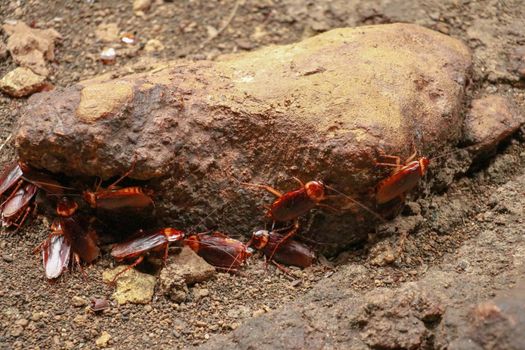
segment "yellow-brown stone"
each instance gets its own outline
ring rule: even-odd
[[[77,117],[84,122],[91,123],[101,118],[106,117],[122,107],[125,102],[131,100],[133,93],[131,83],[120,81],[111,81],[109,82],[90,85],[83,88],[81,92],[80,103],[76,112]]]

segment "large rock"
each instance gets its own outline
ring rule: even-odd
[[[149,73],[128,76],[117,80],[96,80],[78,84],[66,89],[32,97],[21,118],[16,140],[20,158],[35,166],[70,175],[89,175],[107,178],[124,173],[136,158],[136,167],[130,177],[147,180],[164,195],[157,205],[163,217],[194,223],[207,214],[228,233],[248,233],[262,221],[262,195],[239,185],[238,180],[271,184],[283,190],[295,188],[292,175],[304,180],[321,179],[373,207],[373,188],[389,171],[374,166],[380,150],[406,158],[416,148],[424,155],[438,154],[461,138],[463,97],[472,59],[467,48],[457,40],[416,25],[393,24],[333,30],[293,45],[269,47],[255,52],[227,56],[215,62],[203,61],[196,62],[178,61]],[[365,238],[373,217],[366,212],[337,214],[330,212],[321,212],[310,227],[317,241],[347,244]]]

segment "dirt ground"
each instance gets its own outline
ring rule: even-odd
[[[87,268],[88,279],[77,273],[69,273],[54,283],[46,282],[39,257],[31,252],[47,236],[49,224],[39,218],[16,234],[1,232],[0,242],[0,349],[96,348],[95,341],[105,330],[111,337],[108,346],[116,349],[177,347],[182,348],[203,344],[220,334],[228,334],[252,317],[278,309],[302,298],[312,288],[351,266],[362,265],[367,273],[344,286],[361,295],[377,287],[394,288],[403,282],[422,280],[429,269],[439,269],[467,258],[470,253],[461,249],[477,239],[486,231],[505,231],[508,236],[524,237],[523,220],[499,214],[515,192],[525,194],[524,181],[517,181],[525,175],[525,138],[523,129],[500,147],[496,156],[459,176],[445,194],[422,191],[422,198],[410,203],[403,217],[373,237],[368,244],[343,253],[330,263],[319,264],[303,271],[294,270],[292,279],[271,268],[266,272],[262,259],[256,257],[241,275],[220,274],[214,279],[194,287],[194,295],[207,288],[209,295],[179,305],[158,294],[149,305],[113,306],[109,311],[96,315],[86,311],[86,302],[92,297],[110,297],[114,289],[101,281],[102,271],[114,264],[106,252],[96,264]],[[418,23],[464,40],[474,52],[474,70],[469,99],[488,93],[495,93],[509,97],[523,110],[525,106],[524,80],[514,73],[512,51],[525,44],[525,5],[520,1],[316,1],[294,0],[210,1],[154,1],[150,10],[143,16],[133,15],[131,2],[103,1],[12,1],[0,0],[0,22],[15,18],[40,28],[54,28],[64,37],[57,49],[49,80],[57,86],[65,86],[120,67],[132,67],[131,71],[146,70],[151,61],[184,57],[196,59],[212,59],[221,54],[254,49],[265,45],[289,43],[336,27],[401,21]],[[141,42],[137,49],[121,48],[115,67],[103,65],[97,58],[105,44],[96,41],[95,29],[100,23],[117,23],[120,30],[135,33]],[[485,280],[479,297],[490,297],[496,291],[512,287],[518,281],[508,255],[487,254],[484,263],[494,276]],[[0,145],[11,135],[20,109],[27,101],[0,95]],[[400,225],[410,231],[403,254],[394,264],[382,266],[381,255],[396,247]],[[501,241],[498,252],[515,251],[524,244],[523,239]],[[157,39],[165,46],[165,50],[151,54],[142,49],[149,39]],[[0,152],[0,162],[2,166],[15,157],[13,145],[9,142]],[[0,64],[1,76],[16,67],[10,57]],[[209,34],[218,31],[233,13],[233,19],[215,39],[209,40]],[[422,219],[413,224],[414,212],[422,214]],[[507,183],[523,187],[510,189]]]

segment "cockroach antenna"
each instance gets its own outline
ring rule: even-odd
[[[10,139],[11,141],[12,135],[11,133],[6,139],[0,146],[0,151],[4,148],[7,143],[9,143]]]
[[[386,222],[386,221],[383,217],[373,210],[358,201],[346,194],[342,192],[331,186],[325,185],[325,187],[335,192],[340,195],[349,200],[353,203],[357,205],[377,218],[382,222]]]

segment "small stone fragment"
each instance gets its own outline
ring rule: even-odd
[[[24,328],[22,326],[18,325],[14,325],[11,329],[10,334],[12,337],[19,337],[23,332]]]
[[[87,305],[87,301],[83,298],[78,296],[74,296],[72,299],[72,302],[73,306],[77,307],[81,307]]]
[[[96,346],[100,348],[106,348],[111,338],[111,336],[108,332],[104,331],[103,331],[101,335],[96,340]]]
[[[163,51],[165,47],[164,46],[161,41],[160,41],[156,39],[149,39],[144,48],[145,51],[149,53],[158,52]]]
[[[116,281],[116,290],[113,294],[113,297],[120,306],[127,303],[146,304],[150,302],[153,296],[156,280],[154,276],[139,272],[134,269],[129,269],[129,270],[121,274]],[[115,275],[127,268],[127,265],[121,265],[112,270],[107,270],[103,272],[103,278],[104,282],[108,283],[112,282]]]
[[[519,129],[525,122],[525,114],[518,111],[511,101],[504,97],[496,95],[489,95],[472,101],[472,106],[468,115],[465,121],[465,129],[466,139],[475,146],[477,152],[486,152],[492,150],[503,140]]]
[[[29,324],[29,321],[26,319],[20,319],[16,321],[15,324],[20,326],[25,327]]]
[[[194,300],[196,301],[209,295],[209,290],[205,288],[194,288],[192,289]]]
[[[0,40],[0,59],[5,59],[7,57],[8,53],[7,48],[3,41]]]
[[[133,11],[136,12],[140,11],[145,12],[146,12],[150,9],[152,2],[151,0],[134,0],[133,5]]]
[[[14,261],[13,257],[11,256],[13,255],[4,254],[3,253],[2,258],[5,262],[10,263]]]
[[[105,24],[101,24],[97,27],[95,31],[95,35],[97,39],[98,40],[102,42],[114,42],[118,41],[119,37],[119,29],[116,23],[107,23]]]
[[[50,84],[45,82],[45,77],[34,73],[29,68],[18,67],[4,76],[0,81],[0,90],[9,95],[15,97],[23,97],[50,88]]]
[[[165,268],[162,270],[160,278],[161,281],[169,276],[173,276],[177,275],[182,277],[187,285],[191,285],[208,280],[216,273],[215,268],[209,264],[188,247],[184,247],[179,254],[172,257]]]
[[[86,315],[82,314],[81,314],[74,316],[73,322],[79,325],[82,325],[86,323],[88,319]]]
[[[113,48],[104,48],[100,54],[100,60],[101,60],[103,64],[110,65],[114,64],[116,61],[116,50]]]
[[[95,298],[91,299],[90,309],[95,312],[97,312],[105,310],[109,308],[110,306],[109,301],[105,299],[104,299]]]
[[[7,47],[15,62],[20,66],[28,68],[40,75],[47,76],[49,72],[45,62],[54,60],[54,45],[56,40],[62,37],[55,29],[37,29],[31,28],[22,22],[19,21],[14,24],[4,24],[3,28],[9,37],[7,43]]]
[[[163,274],[165,268],[161,273],[160,280],[160,284],[159,288],[160,292],[168,297],[172,301],[176,303],[181,303],[187,300],[188,298],[189,291],[183,277],[178,275],[170,275],[166,273]]]

